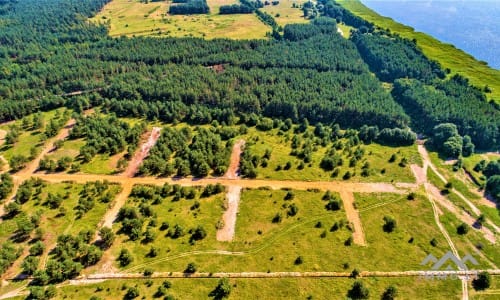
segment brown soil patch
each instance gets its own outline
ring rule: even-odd
[[[231,179],[235,179],[239,177],[239,170],[240,158],[245,142],[244,140],[239,140],[234,144],[230,159],[230,163],[227,171],[224,177],[227,178]]]
[[[142,162],[147,156],[150,150],[156,143],[160,135],[161,128],[157,127],[154,127],[149,135],[149,137],[146,142],[142,144],[139,150],[135,153],[133,157],[129,163],[127,168],[124,172],[123,175],[127,177],[134,177],[138,170]]]
[[[366,242],[364,233],[359,213],[354,207],[354,196],[352,192],[340,191],[340,195],[343,202],[344,207],[348,221],[353,225],[353,242],[361,246],[366,246]]]
[[[223,217],[224,227],[217,231],[216,237],[218,241],[232,241],[234,237],[235,231],[236,222],[240,197],[242,188],[239,186],[229,186],[227,193],[226,198],[228,202],[228,209],[224,212]]]

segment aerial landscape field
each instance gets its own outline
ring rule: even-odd
[[[479,62],[465,52],[375,13],[358,1],[241,0],[0,0],[0,277],[0,299],[490,299],[500,298],[500,253],[497,241],[500,225],[500,71]]]

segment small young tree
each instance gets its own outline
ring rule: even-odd
[[[461,223],[457,228],[457,234],[462,235],[463,235],[467,234],[469,230],[469,226],[465,223]]]
[[[196,272],[197,270],[197,268],[195,264],[191,262],[192,263],[189,263],[184,271],[186,273],[187,273],[191,274]]]
[[[220,300],[228,298],[231,292],[231,286],[228,278],[224,278],[220,279],[217,286],[209,294],[209,296],[214,298],[216,300]]]
[[[368,299],[369,297],[369,289],[364,286],[363,282],[359,281],[355,281],[352,286],[352,288],[348,291],[347,296],[351,299]]]
[[[387,288],[384,292],[381,297],[382,300],[393,300],[397,297],[398,293],[396,287],[391,285],[392,286],[387,287]]]
[[[485,272],[482,272],[478,274],[477,278],[472,281],[472,284],[475,290],[484,290],[489,288],[491,284],[491,278],[489,273]]]
[[[393,232],[396,227],[396,220],[393,218],[389,216],[384,216],[383,220],[384,220],[383,230],[388,233]]]
[[[99,230],[99,234],[101,238],[102,247],[106,249],[110,247],[114,241],[115,239],[115,235],[110,227],[103,227]]]
[[[129,265],[133,260],[133,258],[131,255],[130,251],[127,249],[122,249],[120,252],[118,259],[119,262],[122,267]]]

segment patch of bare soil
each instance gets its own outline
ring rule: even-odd
[[[5,138],[7,134],[7,131],[3,130],[0,129],[0,146],[3,145],[4,141],[5,143]]]
[[[106,211],[106,213],[99,227],[107,227],[112,228],[113,223],[117,216],[120,209],[125,203],[129,195],[132,190],[133,184],[133,182],[124,182],[122,185],[122,190],[116,197],[110,209]]]
[[[123,175],[127,177],[133,177],[137,173],[138,169],[142,162],[148,155],[150,150],[156,143],[160,135],[161,128],[157,127],[154,127],[151,132],[147,141],[141,145],[140,149],[135,153],[133,157],[129,163],[127,168],[124,172]]]
[[[354,196],[352,192],[344,191],[340,191],[339,193],[342,200],[348,221],[353,225],[353,242],[361,246],[366,246],[366,242],[364,233],[359,213],[354,207]]]
[[[240,158],[245,142],[244,140],[238,140],[234,145],[232,151],[230,159],[230,163],[227,171],[224,177],[230,179],[235,179],[239,177],[239,170]]]
[[[235,228],[237,215],[241,192],[242,188],[239,186],[229,186],[227,192],[226,196],[228,204],[227,210],[224,212],[223,217],[224,226],[217,231],[216,237],[218,241],[232,241],[234,237],[235,232]]]

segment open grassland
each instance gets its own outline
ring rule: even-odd
[[[306,2],[302,0],[297,1],[291,0],[280,0],[277,5],[270,5],[264,6],[261,10],[273,16],[278,24],[281,26],[285,26],[286,24],[297,23],[305,23],[309,21],[305,18],[302,10],[299,6]],[[296,7],[292,7],[295,3]]]
[[[443,43],[425,33],[415,32],[413,28],[396,22],[393,19],[381,16],[372,10],[365,6],[359,0],[338,0],[337,2],[355,14],[369,21],[382,28],[389,29],[393,32],[411,40],[416,39],[418,45],[426,56],[439,62],[444,69],[449,68],[454,73],[458,73],[470,79],[471,84],[483,89],[486,85],[491,88],[492,92],[486,96],[500,104],[500,71],[496,70],[477,60],[475,58],[450,44]]]
[[[293,279],[281,278],[279,279],[229,279],[232,287],[229,299],[306,299],[311,296],[311,299],[346,299],[347,292],[355,280],[344,278],[303,278]],[[389,285],[395,286],[399,292],[399,299],[460,299],[460,280],[429,280],[414,278],[363,278],[361,280],[369,290],[372,299],[378,299]],[[140,293],[140,298],[151,299],[165,280],[160,279],[144,280],[135,281],[119,280],[107,281],[90,285],[70,286],[61,287],[58,291],[57,299],[88,299],[94,295],[103,299],[122,299],[129,287],[137,287]],[[218,279],[168,279],[172,286],[167,290],[167,294],[172,296],[176,299],[209,299],[209,293],[218,285]]]
[[[338,170],[336,175],[331,171],[326,171],[319,166],[327,151],[333,147],[332,141],[323,146],[321,141],[313,136],[313,127],[308,129],[307,138],[302,134],[298,134],[301,144],[296,150],[301,153],[305,141],[312,141],[312,150],[311,161],[305,163],[297,156],[292,155],[292,140],[295,134],[291,131],[284,133],[277,129],[273,129],[269,131],[260,131],[254,128],[250,128],[247,134],[243,136],[247,143],[246,147],[250,147],[250,153],[259,157],[263,157],[266,151],[271,151],[271,156],[266,165],[260,164],[257,169],[257,178],[262,179],[295,180],[311,180],[315,181],[342,180],[347,171],[354,175],[348,180],[364,182],[411,182],[415,181],[409,166],[412,163],[421,164],[416,145],[401,147],[394,147],[384,146],[374,143],[367,145],[351,146],[352,151],[359,147],[364,150],[364,154],[354,167],[350,166],[349,150],[340,149],[335,152],[341,156],[343,161],[341,166],[336,167]],[[362,167],[367,162],[369,166],[369,176],[362,176]],[[400,161],[404,158],[409,162],[404,166],[399,166]],[[394,153],[397,159],[392,163],[388,162]],[[344,146],[347,144],[347,139],[340,139]],[[291,162],[291,167],[287,170],[286,163]]]
[[[38,153],[40,152],[45,140],[43,133],[48,123],[52,120],[58,120],[67,109],[59,109],[41,113],[43,120],[43,125],[39,130],[32,127],[33,114],[24,118],[30,120],[28,127],[24,127],[22,119],[6,124],[0,125],[0,130],[4,130],[7,134],[13,125],[20,129],[20,134],[15,143],[11,145],[4,144],[0,146],[0,154],[7,160],[16,155],[21,155],[29,158],[34,153]]]
[[[167,37],[201,37],[209,39],[218,38],[247,39],[263,39],[271,29],[260,21],[255,14],[227,15],[219,15],[219,7],[222,5],[231,4],[235,2],[231,0],[209,0],[207,2],[210,7],[211,13],[206,15],[168,15],[167,12],[171,2],[163,1],[159,2],[141,3],[137,0],[113,0],[105,6],[101,12],[91,19],[91,21],[109,25],[109,34],[112,36],[142,36],[146,35],[150,36]]]
[[[349,272],[353,269],[386,271],[425,270],[419,263],[430,253],[440,256],[448,251],[448,245],[435,224],[430,203],[420,194],[412,201],[406,200],[406,195],[380,194],[356,194],[356,205],[359,209],[368,246],[346,245],[345,241],[352,235],[343,210],[328,211],[325,206],[328,201],[322,200],[324,192],[292,191],[293,199],[284,200],[289,191],[259,189],[243,191],[236,226],[235,240],[231,244],[215,241],[215,224],[222,214],[222,196],[197,200],[182,199],[172,202],[172,198],[164,198],[161,205],[154,206],[156,225],[152,225],[156,238],[150,244],[140,240],[131,241],[124,235],[119,235],[119,240],[111,247],[111,257],[118,257],[120,250],[125,247],[130,250],[134,261],[121,269],[126,272],[141,272],[146,269],[157,271],[183,271],[189,262],[194,262],[200,272],[332,271]],[[204,240],[189,243],[189,234],[176,238],[166,237],[168,230],[158,230],[163,222],[168,222],[170,230],[178,223],[186,231],[199,225],[206,229],[207,235]],[[383,232],[383,218],[386,214],[396,219],[398,225],[393,233]],[[146,256],[152,247],[157,248],[158,254],[154,257]],[[293,205],[299,210],[292,216],[288,213]],[[200,202],[200,209],[191,209],[196,200]],[[129,199],[128,205],[138,205],[138,201]],[[429,244],[433,237],[437,242],[436,247]],[[151,224],[151,218],[145,218],[144,225]],[[487,266],[481,257],[477,257],[482,266]],[[117,232],[121,226],[118,222],[113,228]],[[100,266],[89,269],[90,273],[98,270]],[[471,248],[463,249],[459,246],[459,251],[463,253]],[[282,218],[272,223],[277,214]],[[339,225],[339,229],[333,229],[335,222]],[[300,255],[302,263],[295,262]]]

